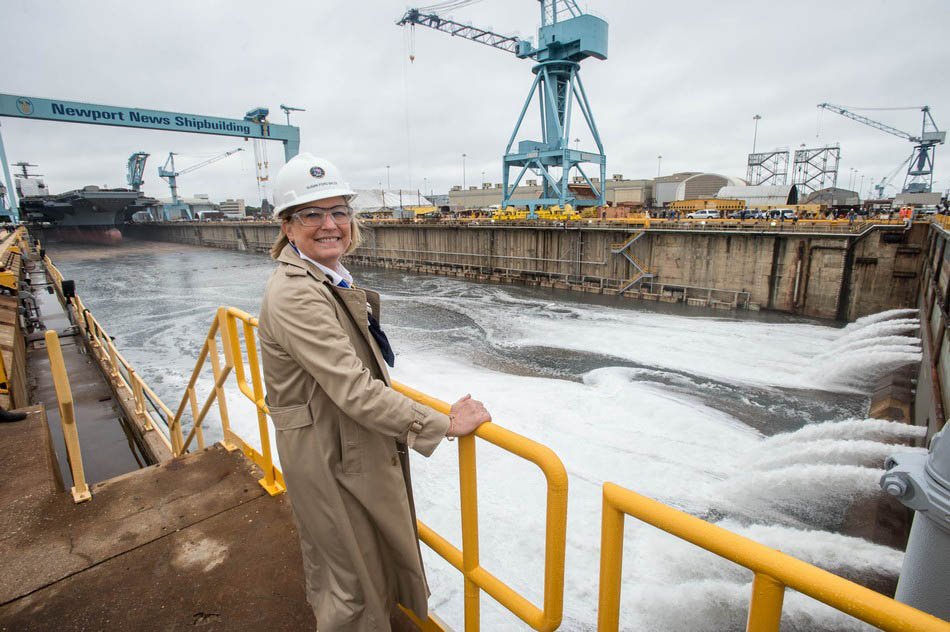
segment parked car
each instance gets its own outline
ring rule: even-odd
[[[718,219],[720,216],[719,211],[714,209],[706,209],[692,212],[687,215],[687,219]]]
[[[755,218],[760,211],[752,209],[744,209],[729,213],[728,218],[733,219],[738,219],[742,220]]]
[[[794,210],[790,209],[771,209],[765,212],[765,218],[775,220],[796,220],[797,216]]]

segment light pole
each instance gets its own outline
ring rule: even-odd
[[[658,155],[657,157],[658,161],[657,176],[659,179],[661,171],[661,167],[662,155]]]
[[[466,171],[465,164],[466,154],[462,152],[462,160],[463,180],[461,200],[462,211],[466,208],[465,200],[467,183],[466,180]]]
[[[753,116],[754,122],[754,130],[753,149],[752,153],[755,154],[756,152],[757,134],[757,130],[758,122],[762,117],[758,114]]]
[[[580,139],[579,138],[575,138],[574,140],[575,144],[575,150],[578,150],[579,146]]]
[[[423,179],[423,195],[426,196],[427,196],[426,190],[427,192],[427,179],[425,176]]]
[[[390,165],[386,165],[387,173],[387,190],[391,189],[390,170]]]

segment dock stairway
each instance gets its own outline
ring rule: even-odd
[[[627,241],[621,244],[615,244],[610,247],[613,254],[620,254],[628,260],[634,268],[636,272],[632,277],[621,283],[620,293],[627,291],[643,282],[645,280],[652,279],[655,275],[649,272],[632,253],[631,248],[636,241],[645,234],[646,230],[638,230]]]

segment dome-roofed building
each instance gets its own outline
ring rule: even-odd
[[[805,204],[820,204],[831,208],[856,206],[860,205],[860,198],[858,192],[840,188],[830,187],[810,193],[805,200]]]
[[[778,185],[752,186],[742,185],[740,186],[726,186],[719,190],[716,197],[722,199],[733,199],[744,200],[747,208],[758,207],[772,207],[798,204],[798,190],[796,185]]]
[[[745,181],[739,178],[710,173],[702,173],[688,177],[677,185],[675,200],[684,200],[715,198],[717,194],[723,187],[744,185]]]

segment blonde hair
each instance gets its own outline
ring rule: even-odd
[[[273,259],[277,259],[282,251],[290,242],[282,228],[284,223],[292,221],[293,213],[297,211],[297,207],[291,207],[281,212],[279,217],[281,220],[281,229],[277,239],[270,249],[270,255]],[[350,221],[351,241],[344,254],[349,254],[357,249],[362,244],[362,238],[360,224],[353,210]]]

